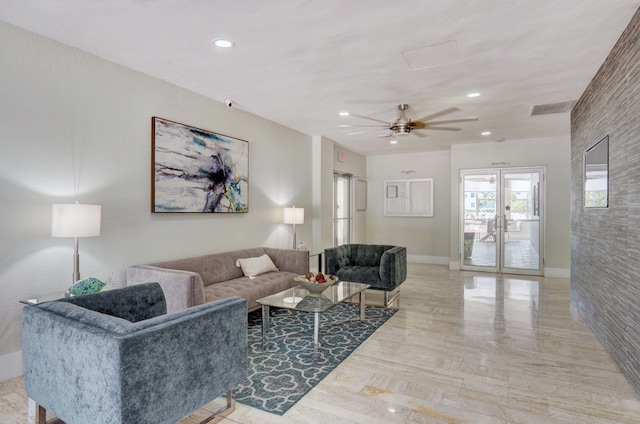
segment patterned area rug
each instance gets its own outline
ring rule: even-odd
[[[275,414],[282,415],[324,378],[397,311],[396,309],[366,306],[366,319],[363,323],[359,321],[339,322],[359,317],[359,306],[355,304],[343,303],[320,315],[320,328],[319,339],[320,347],[316,350],[313,346],[313,320],[314,314],[283,309],[271,308],[271,326],[265,352],[262,345],[261,310],[249,313],[248,345],[249,369],[249,379],[234,393],[237,402]]]

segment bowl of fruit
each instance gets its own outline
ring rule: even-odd
[[[294,278],[294,281],[298,282],[301,286],[307,290],[313,295],[318,295],[328,288],[334,284],[339,281],[338,277],[329,275],[325,275],[321,273],[315,274],[309,272],[305,275]]]

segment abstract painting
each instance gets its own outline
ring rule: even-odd
[[[178,212],[227,213],[248,212],[248,142],[156,117],[152,117],[152,212]]]

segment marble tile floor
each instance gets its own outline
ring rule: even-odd
[[[219,422],[223,424],[316,423],[406,423],[574,423],[640,423],[640,397],[629,384],[579,315],[569,306],[569,280],[453,271],[444,266],[410,264],[408,279],[402,286],[398,312],[315,388],[282,417],[238,404],[234,412]],[[21,377],[0,383],[0,423],[26,423],[26,400]],[[196,423],[196,416],[182,420],[182,424]],[[206,407],[195,415],[206,416]]]

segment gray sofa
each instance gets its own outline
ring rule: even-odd
[[[309,253],[305,250],[282,249],[265,247],[247,249],[213,254],[144,265],[130,266],[127,271],[127,286],[148,282],[158,282],[163,288],[167,301],[167,308],[169,312],[180,310],[231,296],[239,296],[248,300],[248,311],[258,309],[257,299],[282,291],[295,286],[294,277],[304,274],[309,271]],[[253,279],[244,276],[242,269],[236,266],[236,260],[257,257],[268,254],[279,271],[260,274]]]
[[[230,391],[247,378],[247,325],[246,300],[236,297],[210,303],[171,314],[166,314],[166,302],[161,288],[156,282],[27,306],[23,309],[22,338],[25,389],[29,398],[36,402],[36,422],[42,422],[47,409],[68,424],[105,423],[115,424],[174,423],[227,392],[227,407],[232,408]]]
[[[399,290],[396,291],[393,297],[389,300],[389,293],[397,289],[406,278],[407,271],[406,248],[398,246],[365,244],[346,244],[335,247],[325,249],[325,273],[338,276],[341,280],[364,283],[371,285],[371,289],[384,291],[384,305],[389,306],[399,297]]]

